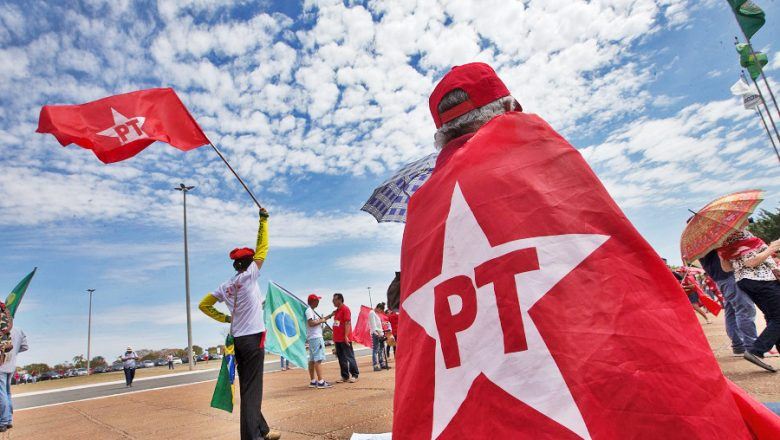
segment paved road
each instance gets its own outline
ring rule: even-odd
[[[191,373],[139,379],[133,382],[133,386],[128,388],[123,384],[98,384],[86,388],[57,390],[32,395],[12,397],[14,410],[43,406],[116,395],[173,386],[190,384],[217,379],[219,369],[214,369]],[[265,372],[280,371],[280,366],[278,362],[265,364]],[[370,355],[371,349],[360,349],[355,352],[356,356]],[[335,356],[328,354],[325,361],[335,361]]]

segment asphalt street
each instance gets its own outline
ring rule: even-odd
[[[55,390],[18,396],[12,396],[14,410],[19,410],[91,399],[162,388],[197,383],[216,379],[220,369],[213,369],[190,373],[169,375],[139,379],[134,382],[132,387],[126,387],[124,383],[97,384],[83,388]],[[279,361],[265,363],[264,369],[266,373],[280,370]],[[356,356],[370,355],[371,350],[363,348],[355,351]],[[326,361],[333,361],[337,358],[329,353],[326,357]]]

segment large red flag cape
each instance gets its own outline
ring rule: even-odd
[[[748,438],[752,437],[678,281],[626,218],[578,152],[536,115],[510,113],[494,118],[473,136],[456,139],[444,147],[432,176],[411,198],[403,241],[400,337],[395,391],[393,437],[401,439],[518,438]],[[771,424],[758,416],[759,423],[772,429]]]
[[[209,143],[207,138],[172,88],[157,88],[117,95],[78,105],[46,105],[41,109],[37,133],[52,133],[63,147],[73,143],[91,150],[103,163],[112,163],[129,158],[137,154],[155,141],[165,142],[183,151],[187,151]]]
[[[369,329],[369,312],[372,310],[366,306],[362,305],[354,327],[352,330],[352,334],[351,339],[354,341],[359,343],[364,346],[368,347],[372,347],[372,340],[371,333]]]

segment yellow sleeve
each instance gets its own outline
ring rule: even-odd
[[[268,240],[268,218],[261,216],[259,222],[257,238],[256,249],[253,259],[256,260],[265,260],[268,252],[269,247]]]
[[[219,311],[213,307],[218,300],[215,296],[208,292],[202,299],[199,304],[199,309],[205,314],[215,320],[219,322],[228,323],[231,321],[230,316],[224,314]]]

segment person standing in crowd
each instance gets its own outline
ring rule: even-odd
[[[308,306],[305,312],[305,316],[307,321],[307,342],[309,353],[309,358],[308,367],[310,379],[309,387],[314,388],[323,389],[332,387],[332,385],[323,379],[321,364],[325,359],[325,345],[323,337],[322,324],[329,320],[331,315],[322,318],[318,317],[314,310],[318,305],[321,298],[315,294],[310,294],[307,299]]]
[[[390,324],[390,328],[392,336],[392,340],[388,341],[386,352],[386,356],[389,363],[391,349],[392,349],[394,358],[395,357],[396,349],[398,338],[397,334],[398,326],[398,313],[392,309],[388,309],[386,313],[387,318]]]
[[[280,356],[280,367],[281,371],[285,371],[290,369],[289,363],[289,359],[287,359],[283,356]]]
[[[136,367],[136,362],[138,358],[137,354],[134,352],[130,346],[128,346],[125,353],[120,357],[123,363],[123,368],[125,376],[126,382],[126,387],[132,387],[132,381],[133,383]]]
[[[738,287],[733,274],[723,271],[717,252],[713,250],[699,260],[703,269],[715,283],[724,297],[724,311],[726,332],[732,343],[732,352],[734,356],[742,357],[747,349],[751,347],[757,336],[755,321],[755,306],[745,293]]]
[[[334,320],[333,329],[333,340],[336,346],[336,354],[339,361],[341,377],[337,382],[339,383],[348,382],[353,383],[358,380],[359,372],[353,349],[351,339],[352,335],[351,312],[344,302],[342,293],[334,293],[332,301],[336,309],[332,314]]]
[[[170,370],[174,370],[173,356],[172,354],[168,354],[167,357],[167,361],[168,369]]]
[[[723,271],[733,272],[738,287],[747,294],[753,302],[764,314],[766,322],[766,327],[758,336],[751,347],[747,348],[743,356],[748,361],[771,372],[777,372],[775,368],[763,361],[764,354],[771,350],[773,346],[780,349],[780,282],[777,277],[780,272],[773,258],[774,254],[780,251],[780,240],[775,240],[768,245],[745,229],[732,234],[718,251]]]
[[[384,303],[378,303],[375,308],[369,312],[369,329],[372,339],[372,355],[373,371],[379,371],[387,366],[384,356],[384,333],[380,316],[384,308]]]
[[[11,395],[11,378],[16,372],[16,366],[18,353],[28,351],[28,345],[26,335],[19,327],[13,326],[10,333],[12,348],[6,355],[5,361],[0,367],[0,432],[4,432],[13,427],[13,407]]]
[[[200,302],[199,309],[217,322],[231,323],[231,333],[234,338],[235,356],[240,388],[240,431],[242,440],[276,440],[281,438],[281,433],[270,429],[261,411],[263,386],[265,327],[263,317],[263,304],[266,297],[257,284],[260,271],[268,252],[268,214],[265,209],[260,209],[256,246],[255,250],[248,248],[235,248],[229,255],[236,273],[212,293],[207,294]],[[217,301],[225,303],[232,315],[225,315],[213,307]]]

